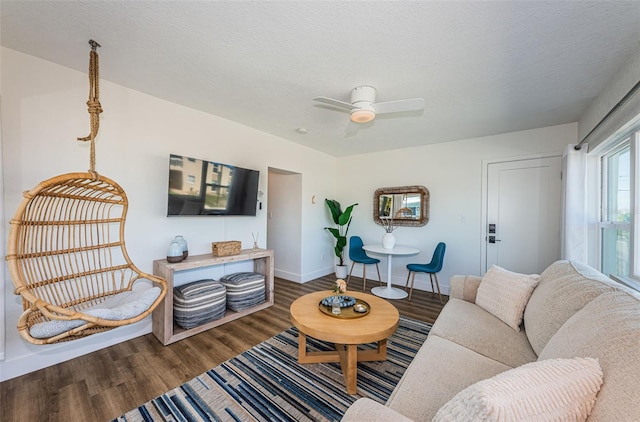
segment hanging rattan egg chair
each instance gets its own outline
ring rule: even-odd
[[[91,136],[81,139],[91,141],[91,171],[84,173],[68,173],[48,179],[24,194],[24,198],[10,224],[7,260],[16,295],[21,295],[24,311],[19,319],[17,328],[24,339],[35,344],[48,344],[76,339],[139,321],[149,315],[163,299],[167,290],[167,282],[163,279],[140,271],[131,261],[125,247],[124,231],[128,202],[125,192],[116,182],[95,172],[94,139],[98,129],[98,113],[102,111],[98,99],[96,42],[91,50],[89,111],[91,116]]]

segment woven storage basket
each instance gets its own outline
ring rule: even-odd
[[[239,254],[241,250],[241,241],[225,241],[223,242],[212,242],[212,252],[214,256],[226,256]]]

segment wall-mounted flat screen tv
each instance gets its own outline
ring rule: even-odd
[[[168,205],[168,216],[189,216],[200,215],[223,216],[256,216],[256,211],[259,177],[259,171],[247,169],[230,165],[171,154],[169,166]]]

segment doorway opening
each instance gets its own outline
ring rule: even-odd
[[[302,282],[302,174],[270,167],[268,171],[267,225],[267,248],[274,250],[275,259],[274,270],[275,276],[288,280],[298,282]]]

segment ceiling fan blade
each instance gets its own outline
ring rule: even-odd
[[[397,112],[411,111],[420,110],[424,109],[425,103],[423,98],[415,98],[413,99],[409,99],[393,101],[377,103],[373,104],[376,114],[392,113]]]
[[[348,124],[345,129],[345,137],[350,137],[355,136],[358,132],[362,124],[358,124],[351,121],[349,121]]]
[[[356,108],[352,104],[345,102],[325,97],[314,97],[313,100],[327,104],[337,107],[349,110]]]

